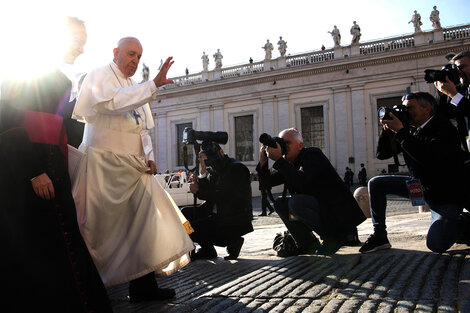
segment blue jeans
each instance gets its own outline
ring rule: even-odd
[[[452,246],[457,239],[459,232],[458,225],[458,219],[463,207],[462,205],[451,203],[442,204],[426,200],[431,210],[431,224],[427,236],[427,247],[432,251],[440,253],[444,252]],[[408,176],[394,175],[378,176],[371,179],[368,184],[369,192],[370,209],[374,228],[374,233],[379,236],[387,236],[385,221],[386,215],[386,195],[391,194],[407,198],[409,197],[406,181],[412,178]]]
[[[319,213],[320,207],[315,197],[309,195],[300,194],[290,197],[286,197],[285,199],[279,198],[275,200],[274,205],[275,210],[282,220],[296,242],[297,247],[307,247],[313,244],[318,240],[312,232],[312,230],[321,236],[322,232],[321,222]]]

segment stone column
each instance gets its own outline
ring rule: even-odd
[[[157,170],[163,172],[169,167],[168,160],[169,155],[168,153],[170,149],[168,149],[169,146],[167,141],[170,136],[167,132],[166,112],[157,113],[157,115],[155,122],[155,128],[156,148],[154,152]]]
[[[363,86],[362,84],[358,86],[351,86],[350,89],[351,104],[352,132],[352,147],[353,155],[355,159],[355,164],[354,171],[357,178],[357,174],[360,169],[360,164],[363,163],[367,166],[367,146],[366,125],[364,117],[365,117],[364,96]]]
[[[347,112],[346,91],[344,87],[342,88],[333,88],[333,99],[334,117],[333,119],[334,123],[333,128],[336,134],[332,134],[336,141],[331,145],[332,149],[332,159],[329,160],[338,171],[340,173],[344,172],[345,167],[349,165],[348,160],[349,156],[348,151],[349,146],[348,137],[349,137],[348,130],[348,120],[350,117]]]
[[[287,95],[277,96],[277,129],[273,130],[277,133],[272,135],[277,135],[278,132],[284,129],[288,128],[292,126],[291,123],[289,105],[289,100]]]
[[[212,124],[211,121],[211,113],[210,108],[211,110],[212,106],[201,106],[200,108],[199,106],[200,114],[200,122],[199,129],[197,130],[206,131],[210,131],[211,129]]]
[[[267,133],[273,136],[277,134],[274,134],[275,130],[274,104],[273,97],[269,97],[267,98],[261,98],[262,105],[261,106],[261,125],[260,134],[263,133]]]
[[[213,127],[212,131],[224,131],[224,120],[223,107],[223,103],[222,104],[214,105],[213,106]]]

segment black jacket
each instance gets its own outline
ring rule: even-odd
[[[457,89],[463,96],[458,105],[456,106],[450,102],[451,98],[441,93],[437,92],[437,97],[438,105],[435,110],[437,115],[443,118],[451,119],[455,119],[460,140],[464,149],[467,150],[466,141],[469,131],[465,118],[470,119],[470,99],[469,88],[468,86],[458,85]]]
[[[250,176],[248,168],[241,162],[225,155],[223,159],[216,170],[208,171],[208,175],[204,178],[198,178],[199,190],[196,196],[200,199],[205,200],[211,205],[215,205],[217,211],[216,218],[217,223],[234,234],[241,236],[254,230],[251,223],[252,215],[252,198]]]
[[[319,202],[321,209],[320,216],[327,232],[326,235],[335,235],[347,231],[363,222],[365,217],[354,198],[330,162],[320,149],[314,147],[302,149],[294,164],[289,163],[285,158],[281,158],[275,162],[273,166],[278,172],[271,175],[266,165],[264,168],[257,167],[261,179],[268,181],[270,186],[276,186],[284,183],[287,187],[291,195],[300,194],[305,194],[314,196]]]
[[[466,196],[466,185],[463,162],[464,158],[464,152],[461,148],[457,130],[448,119],[438,117],[434,116],[418,133],[414,133],[410,128],[403,128],[395,134],[395,137],[401,145],[406,163],[410,171],[415,177],[420,179],[425,191],[425,199],[440,203],[462,203]]]

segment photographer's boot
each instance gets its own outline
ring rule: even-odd
[[[239,255],[244,242],[244,238],[243,237],[239,237],[233,241],[229,244],[227,245],[226,249],[229,255],[224,257],[225,260],[233,260],[237,259]]]
[[[357,246],[361,245],[361,240],[360,242],[357,230],[357,227],[352,227],[343,237],[343,245],[348,246]]]
[[[200,260],[206,260],[213,259],[217,258],[217,253],[213,245],[202,245],[200,249],[191,253],[190,256],[191,261]]]
[[[468,212],[462,212],[459,217],[458,225],[459,235],[457,239],[456,243],[461,244],[465,244],[470,247],[470,213]]]

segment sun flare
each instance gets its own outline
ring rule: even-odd
[[[64,18],[56,16],[43,16],[25,15],[20,18],[16,17],[15,20],[7,21],[3,20],[1,25],[3,29],[8,29],[3,39],[4,47],[0,53],[2,76],[17,79],[27,79],[36,77],[58,66],[61,64],[68,38],[65,25]]]

